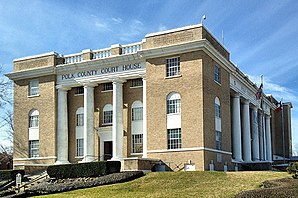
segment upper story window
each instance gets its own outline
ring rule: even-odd
[[[76,87],[76,91],[75,94],[78,95],[84,94],[84,87],[82,86],[80,87]]]
[[[130,82],[132,82],[131,87],[139,87],[143,86],[143,82],[142,78],[137,78],[139,79],[134,79]]]
[[[29,96],[35,96],[39,95],[39,80],[33,80],[29,81]]]
[[[174,58],[166,59],[166,77],[176,76],[180,75],[180,57],[176,57]]]
[[[112,124],[113,112],[113,108],[111,104],[106,104],[103,109],[103,124]]]
[[[76,126],[83,126],[84,124],[84,109],[83,107],[79,107],[76,112]]]
[[[132,105],[132,121],[143,120],[143,105],[141,101],[135,101]]]
[[[103,91],[108,91],[113,90],[113,86],[112,82],[110,83],[106,83],[102,84],[104,85],[104,87]]]
[[[39,127],[39,111],[37,110],[32,110],[29,114],[29,128],[35,127]]]
[[[218,65],[214,65],[214,81],[218,82],[216,83],[221,83],[221,70]]]
[[[216,118],[221,118],[220,103],[219,99],[216,97],[215,102],[215,114]]]
[[[167,114],[169,114],[180,113],[181,111],[181,98],[179,93],[174,92],[170,93],[167,97]]]

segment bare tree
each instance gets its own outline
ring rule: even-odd
[[[292,155],[294,156],[298,156],[298,143],[296,143],[293,147]]]

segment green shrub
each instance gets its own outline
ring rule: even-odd
[[[291,176],[295,179],[298,179],[298,162],[291,162],[287,168],[287,172],[290,174],[294,174]]]
[[[24,170],[0,170],[0,181],[7,180],[12,180],[10,179],[15,180],[16,178],[16,176],[19,172],[23,177],[25,173]]]
[[[53,178],[61,179],[66,178],[89,177],[93,177],[110,174],[111,173],[115,173],[120,172],[121,165],[120,161],[102,161],[98,162],[81,163],[73,164],[52,165],[47,168],[47,172],[50,177]]]

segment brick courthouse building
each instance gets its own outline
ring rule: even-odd
[[[53,164],[87,162],[98,160],[120,160],[124,162],[124,169],[145,169],[148,161],[161,160],[174,169],[180,168],[191,160],[192,170],[208,170],[211,162],[216,170],[223,170],[226,164],[231,171],[238,164],[270,163],[274,160],[283,158],[284,149],[289,158],[291,143],[291,103],[283,104],[283,117],[286,125],[283,136],[280,123],[280,114],[275,111],[277,101],[271,96],[262,95],[261,101],[256,99],[258,87],[245,76],[230,60],[230,54],[205,27],[200,24],[160,32],[147,34],[142,42],[126,45],[113,45],[109,48],[98,50],[83,50],[80,54],[62,55],[54,52],[16,59],[14,61],[14,71],[6,75],[15,82],[14,91],[15,130],[14,139],[14,168],[36,168]],[[281,137],[285,139],[281,144]]]

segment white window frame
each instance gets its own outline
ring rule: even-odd
[[[39,157],[39,140],[29,140],[29,158],[35,158]]]
[[[132,153],[143,153],[143,134],[132,134]]]
[[[112,124],[113,120],[113,106],[110,104],[106,104],[103,109],[103,124],[105,125]]]
[[[103,86],[103,90],[104,92],[113,91],[113,83],[111,82],[107,83],[104,83]]]
[[[75,95],[84,95],[84,87],[82,86],[80,87],[76,87],[76,89],[75,92],[76,90]]]
[[[167,114],[180,114],[181,112],[181,98],[180,94],[176,92],[174,92],[170,93],[167,97]]]
[[[28,96],[39,96],[39,80],[37,79],[33,80],[31,80],[29,81],[28,92]]]
[[[30,113],[29,114],[29,128],[38,128],[39,126],[39,111],[35,109],[33,111],[32,109]]]
[[[79,157],[83,156],[84,154],[84,139],[82,138],[78,138],[80,139],[76,139],[76,156]]]
[[[80,113],[76,114],[76,126],[84,126],[84,114],[83,113]]]
[[[221,131],[217,131],[216,129],[216,149],[218,150],[222,150],[222,135]]]
[[[143,119],[143,107],[133,107],[132,110],[132,121],[144,120]]]
[[[138,78],[136,79],[132,79],[131,84],[131,88],[132,88],[135,87],[133,88],[139,87],[143,87],[143,79],[142,78]]]
[[[172,57],[174,58],[170,58],[166,59],[166,77],[171,77],[180,76],[180,57]]]
[[[182,148],[182,143],[181,132],[181,128],[177,128],[175,129],[167,129],[167,139],[168,143],[167,145],[168,149],[178,149]]]

